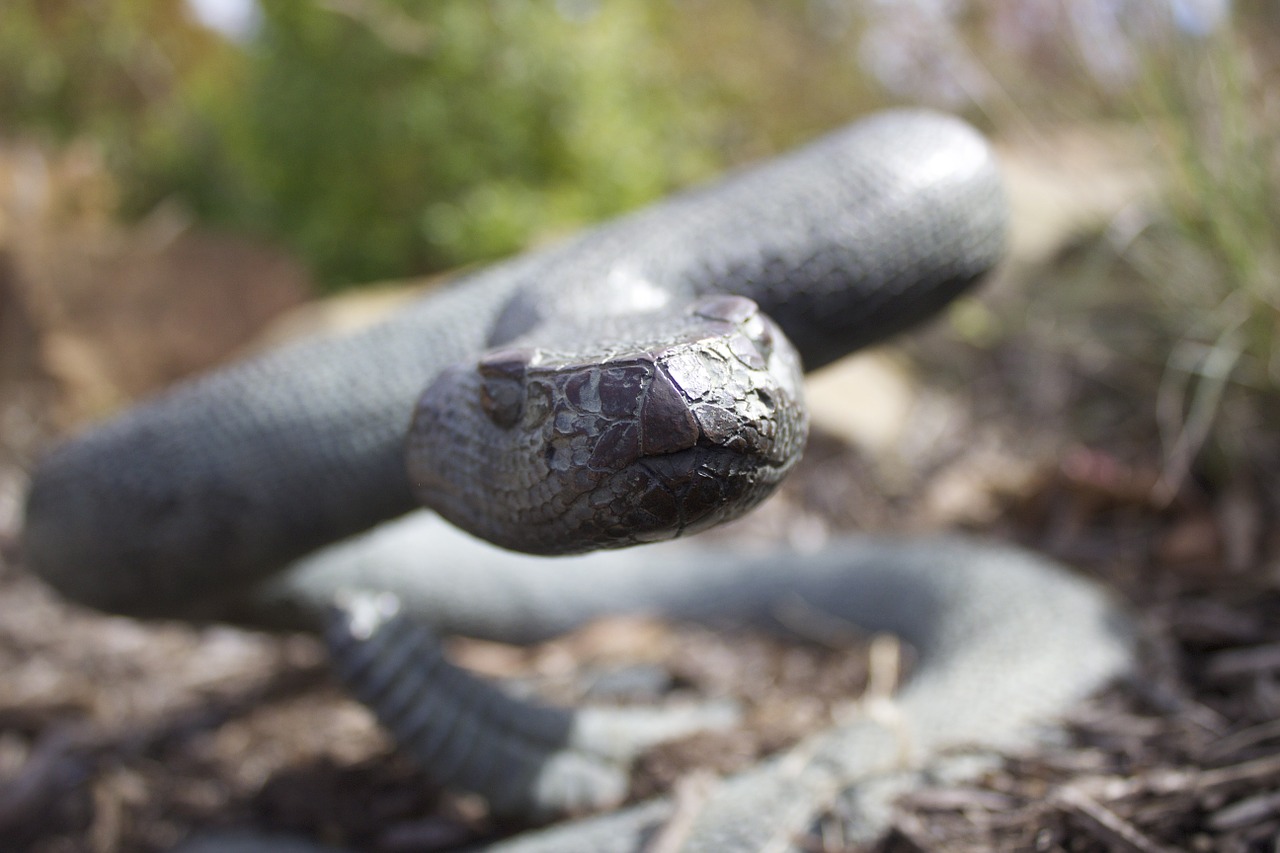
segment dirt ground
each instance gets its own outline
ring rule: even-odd
[[[962,528],[1045,551],[1104,583],[1129,607],[1142,631],[1143,670],[1072,714],[1068,740],[1013,756],[972,783],[923,789],[902,801],[892,830],[874,851],[1280,851],[1280,620],[1276,620],[1280,534],[1269,526],[1277,511],[1273,457],[1259,451],[1256,466],[1208,481],[1189,475],[1168,489],[1168,465],[1145,422],[1132,422],[1133,369],[1098,370],[1046,348],[1032,317],[1024,330],[988,347],[960,346],[946,328],[935,328],[909,345],[818,380],[837,413],[867,380],[885,400],[904,394],[900,423],[865,424],[847,435],[841,415],[824,415],[799,471],[747,526],[760,537],[805,530]],[[40,389],[50,377],[29,375],[30,383],[5,385],[0,481],[0,849],[41,853],[163,850],[200,830],[238,828],[300,833],[329,843],[384,853],[447,850],[517,828],[493,825],[476,801],[433,789],[392,749],[364,709],[341,694],[314,638],[109,617],[66,604],[22,569],[17,536],[25,468],[57,424]],[[755,634],[623,618],[529,650],[458,641],[455,655],[492,673],[536,680],[553,696],[572,701],[590,685],[612,684],[612,698],[643,701],[676,690],[740,698],[752,712],[742,731],[692,739],[654,751],[635,769],[637,797],[663,791],[702,771],[730,772],[820,726],[867,681],[867,649],[788,644]],[[829,824],[805,846],[826,853],[850,849]],[[1092,419],[1093,429],[1062,421],[1064,409]],[[994,283],[995,306],[1010,283]]]
[[[306,636],[272,636],[225,627],[150,624],[99,615],[65,604],[6,558],[0,577],[0,833],[4,849],[40,851],[162,850],[196,830],[227,827],[302,832],[313,838],[373,851],[440,851],[497,832],[477,803],[433,790],[391,748],[363,709],[344,696],[328,675],[318,643]],[[993,533],[1039,546],[1106,580],[1130,605],[1144,631],[1145,664],[1137,682],[1118,686],[1073,716],[1070,743],[1015,757],[971,785],[923,790],[903,802],[893,832],[875,850],[1270,851],[1280,836],[1279,634],[1273,576],[1259,564],[1227,571],[1222,558],[1229,524],[1196,508],[1157,511],[1133,501],[1127,483],[1096,474],[1091,479],[1059,470],[1003,517]],[[637,793],[665,791],[696,770],[731,771],[821,725],[838,703],[862,690],[867,668],[865,650],[786,645],[767,637],[620,618],[530,651],[464,643],[454,651],[491,672],[541,680],[560,698],[573,699],[576,686],[611,672],[625,699],[644,700],[674,688],[739,697],[751,710],[750,725],[734,733],[697,738],[656,751],[637,767]],[[767,524],[794,524],[793,512],[848,495],[829,472],[857,468],[855,455],[832,440],[821,441]],[[847,850],[836,838],[813,839],[815,851]]]

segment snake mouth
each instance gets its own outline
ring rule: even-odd
[[[746,455],[741,450],[705,441],[689,449],[639,460],[636,466],[647,480],[645,489],[632,493],[631,499],[615,509],[622,523],[616,533],[618,546],[666,540],[698,532],[741,515],[753,508],[771,494],[790,466],[790,461],[778,464],[759,456]]]
[[[518,550],[549,555],[562,555],[662,541],[689,535],[743,515],[770,496],[798,458],[807,434],[807,417],[798,408],[782,419],[787,428],[774,430],[767,452],[741,439],[727,441],[701,432],[691,446],[656,454],[641,455],[610,471],[579,471],[581,490],[569,501],[556,510],[555,519],[543,529],[555,534],[533,538],[526,529],[517,542],[484,534],[495,543]]]

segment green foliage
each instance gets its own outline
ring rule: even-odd
[[[833,34],[808,0],[609,0],[264,0],[260,35],[243,46],[227,44],[187,19],[181,0],[8,0],[0,6],[0,126],[62,139],[90,137],[101,145],[121,183],[125,214],[140,216],[163,201],[177,200],[204,221],[286,243],[304,257],[327,286],[402,276],[493,258],[626,210],[742,159],[761,156],[865,109],[871,97],[856,71],[848,40]]]
[[[1263,71],[1264,52],[1245,35],[1251,30],[1242,22],[1199,41],[1178,43],[1175,52],[1151,57],[1140,103],[1168,163],[1167,215],[1173,228],[1153,227],[1136,242],[1129,258],[1151,286],[1156,316],[1173,336],[1156,411],[1173,481],[1183,478],[1204,446],[1214,451],[1205,460],[1227,464],[1256,452],[1253,436],[1260,422],[1274,425],[1276,392],[1280,387],[1280,248],[1276,242],[1276,223],[1280,221],[1280,126],[1276,119],[1280,100]]]
[[[1280,350],[1276,350],[1280,320],[1280,251],[1275,242],[1275,223],[1280,221],[1280,128],[1274,118],[1280,100],[1261,79],[1256,66],[1258,55],[1239,32],[1224,31],[1200,44],[1183,48],[1176,62],[1159,63],[1146,88],[1148,121],[1158,134],[1171,167],[1169,209],[1190,245],[1204,256],[1200,264],[1205,267],[1180,299],[1199,304],[1183,306],[1211,321],[1215,339],[1229,327],[1250,337],[1248,348],[1260,359],[1269,384],[1280,386]]]
[[[250,50],[246,88],[224,117],[232,172],[239,177],[238,193],[204,209],[206,215],[284,234],[332,282],[359,281],[489,259],[635,206],[713,171],[730,155],[723,143],[724,115],[735,93],[712,76],[689,73],[710,47],[675,39],[702,10],[640,0],[571,3],[447,0],[424,4],[403,0],[348,0],[318,4],[301,0],[267,1],[264,32]],[[757,11],[755,37],[768,38],[770,20]]]
[[[241,180],[234,208],[205,210],[211,216],[282,230],[332,281],[362,280],[483,259],[518,249],[533,235],[548,233],[633,206],[705,170],[709,163],[695,154],[697,100],[681,92],[646,52],[647,3],[615,2],[580,21],[548,13],[547,4],[447,0],[426,5],[404,2],[328,4],[351,12],[343,15],[302,0],[268,2],[264,30],[249,52],[247,80],[235,113],[224,113],[231,170]]]
[[[173,0],[98,0],[5,0],[0,7],[0,126],[5,134],[31,133],[59,142],[75,138],[97,140],[113,164],[127,168],[146,147],[144,140],[162,132],[181,108],[184,89],[202,75],[219,74],[233,58],[232,49],[208,31],[192,23]]]

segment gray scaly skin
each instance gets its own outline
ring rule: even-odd
[[[478,273],[363,334],[297,345],[184,385],[55,450],[34,474],[24,542],[27,563],[67,595],[101,608],[139,614],[241,616],[316,624],[322,594],[384,585],[435,628],[519,639],[540,633],[563,612],[618,610],[643,601],[630,581],[580,577],[573,594],[549,601],[516,575],[500,570],[472,589],[432,542],[418,543],[413,573],[372,571],[365,560],[380,532],[320,556],[338,567],[320,572],[307,560],[276,582],[266,580],[302,556],[412,509],[416,492],[453,520],[510,546],[552,553],[670,538],[720,520],[758,502],[785,469],[804,429],[785,340],[791,338],[809,369],[933,315],[989,269],[1001,252],[1006,214],[994,160],[980,136],[953,119],[926,113],[890,113],[863,122],[786,157],[601,227],[576,240]],[[583,754],[594,769],[611,746],[574,741],[575,715],[539,717],[430,663],[410,667],[400,656],[431,641],[398,632],[396,620],[359,620],[359,605],[335,623],[339,668],[368,653],[368,665],[347,668],[352,685],[375,692],[373,707],[431,742],[451,738],[442,778],[482,788],[494,775],[475,763],[517,761],[525,778],[508,800],[538,812],[548,768]],[[725,786],[746,791],[711,803],[690,849],[755,849],[750,841],[717,847],[744,809],[786,833],[815,808],[814,793],[858,779],[858,760],[791,761],[798,798],[766,794],[788,813],[769,816],[753,802],[778,785],[776,774]],[[497,522],[481,510],[494,498],[483,465],[495,455],[434,442],[521,440],[538,432],[542,456],[530,488],[564,475],[555,495],[581,488],[544,517],[536,514],[559,497],[502,505]],[[681,565],[689,578],[721,578],[719,586],[675,585],[658,609],[687,611],[689,599],[711,595],[718,610],[739,595],[757,614],[780,594],[761,567],[735,561],[725,575],[715,554],[697,553]],[[937,660],[913,689],[944,705],[969,702],[958,667],[984,662],[1013,642],[1032,648],[1036,627],[1018,619],[968,658],[930,645]],[[973,599],[992,593],[955,590],[942,581],[881,580],[893,595],[936,594],[945,605],[927,615],[933,625],[958,625],[957,644],[982,622],[1023,605],[1013,598],[991,613]],[[711,344],[698,333],[697,356],[673,349],[670,327],[631,346],[614,340],[644,313],[665,323],[712,322]],[[1028,668],[1062,689],[1046,690],[1048,711],[1098,686],[1115,665],[1067,666],[1054,673]],[[1119,648],[1092,619],[1066,625],[1084,632],[1100,651]],[[746,464],[745,489],[696,478]],[[441,686],[457,688],[445,710],[410,713]],[[1034,569],[1024,595],[1055,594],[1052,570]],[[561,350],[565,344],[602,344],[610,367]],[[838,583],[842,596],[861,599],[870,576],[861,570]],[[434,378],[415,419],[406,471],[403,444],[414,400]],[[697,379],[705,375],[731,389],[724,407]],[[901,550],[873,550],[897,578],[912,575],[892,557]],[[956,728],[934,711],[916,715],[945,733]],[[988,552],[977,552],[952,566],[961,578]],[[651,566],[635,575],[659,587],[670,578]],[[421,591],[430,576],[460,595]],[[1015,706],[1016,687],[1002,682],[1002,705]],[[494,602],[509,590],[522,590],[508,609]],[[786,333],[773,334],[751,299]],[[568,404],[540,405],[548,388]],[[596,418],[616,408],[622,427]],[[930,732],[927,748],[948,741]],[[602,509],[604,523],[580,510]],[[800,582],[808,569],[783,573]],[[627,403],[622,388],[640,389]]]
[[[419,613],[402,614],[395,595],[349,592],[365,580],[350,576],[334,596],[342,602],[340,617],[331,621],[327,634],[335,671],[356,697],[369,706],[403,749],[435,784],[483,794],[493,814],[540,820],[616,807],[628,796],[630,763],[648,746],[697,731],[732,726],[740,721],[736,708],[725,704],[658,710],[647,708],[560,708],[514,697],[445,660],[439,645]]]
[[[852,842],[871,842],[890,820],[890,799],[921,781],[920,772],[938,763],[942,750],[990,751],[1027,745],[1054,718],[1107,683],[1130,672],[1133,662],[1132,630],[1122,610],[1097,587],[1032,554],[952,537],[905,541],[890,538],[858,537],[836,540],[816,555],[780,551],[763,555],[688,554],[701,565],[696,581],[679,572],[688,568],[675,549],[646,568],[597,566],[610,582],[626,588],[643,603],[661,605],[664,594],[645,594],[660,563],[662,585],[692,593],[683,583],[700,589],[686,597],[762,622],[800,601],[802,613],[840,619],[873,630],[893,632],[910,640],[920,656],[912,678],[886,709],[865,709],[754,768],[720,782],[694,811],[690,827],[667,848],[693,853],[802,853],[802,837],[821,810],[830,809],[844,824],[841,836]],[[658,802],[524,836],[488,848],[505,853],[631,853],[645,849],[675,811],[670,803]]]
[[[929,317],[991,268],[1003,249],[1006,211],[995,159],[979,134],[955,119],[928,113],[897,112],[871,118],[774,161],[604,225],[568,243],[481,272],[354,336],[301,343],[181,386],[53,451],[36,470],[28,500],[24,544],[29,565],[67,596],[103,609],[145,615],[214,613],[221,602],[308,552],[415,508],[403,447],[414,399],[445,369],[549,328],[589,329],[615,318],[726,292],[750,298],[783,329],[809,370]]]
[[[815,620],[901,635],[919,655],[911,678],[886,709],[860,712],[760,766],[720,783],[700,810],[679,850],[733,853],[790,849],[821,809],[832,808],[846,819],[845,838],[869,840],[886,825],[890,797],[908,787],[949,748],[989,751],[1026,745],[1063,712],[1133,667],[1133,630],[1123,610],[1099,587],[1027,551],[953,536],[913,540],[863,536],[838,538],[812,554],[784,548],[748,553],[684,541],[549,561],[487,547],[422,511],[315,554],[261,587],[235,615],[239,621],[306,626],[348,589],[394,590],[399,613],[373,648],[383,676],[356,678],[356,692],[369,700],[411,753],[420,755],[420,737],[434,737],[475,759],[447,782],[485,790],[495,806],[514,805],[533,814],[549,803],[602,805],[626,790],[625,757],[636,746],[628,736],[608,741],[608,708],[569,713],[546,709],[511,712],[512,699],[481,683],[457,690],[455,669],[436,681],[434,651],[425,655],[426,666],[386,651],[422,643],[422,624],[469,636],[523,642],[541,641],[618,609],[688,619],[755,624],[789,633]],[[661,801],[519,837],[492,847],[517,853],[630,853],[642,850],[673,812],[672,803]],[[362,643],[343,639],[334,652],[342,675],[361,665]],[[396,715],[386,689],[415,691],[426,700]],[[413,734],[414,716],[438,714],[439,705],[466,706],[444,709],[444,724]],[[449,572],[422,572],[424,553]],[[521,778],[530,780],[513,792],[506,785]],[[407,643],[400,632],[419,635]]]

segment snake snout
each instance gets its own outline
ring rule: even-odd
[[[610,341],[638,339],[602,322],[595,331],[602,343],[568,354],[547,346],[514,345],[489,352],[472,365],[459,364],[442,372],[421,398],[409,436],[406,462],[417,498],[462,528],[503,546],[536,553],[569,553],[671,538],[741,514],[767,496],[798,456],[808,429],[801,404],[799,360],[787,339],[751,300],[734,296],[707,296],[649,321],[652,338],[623,348]]]

